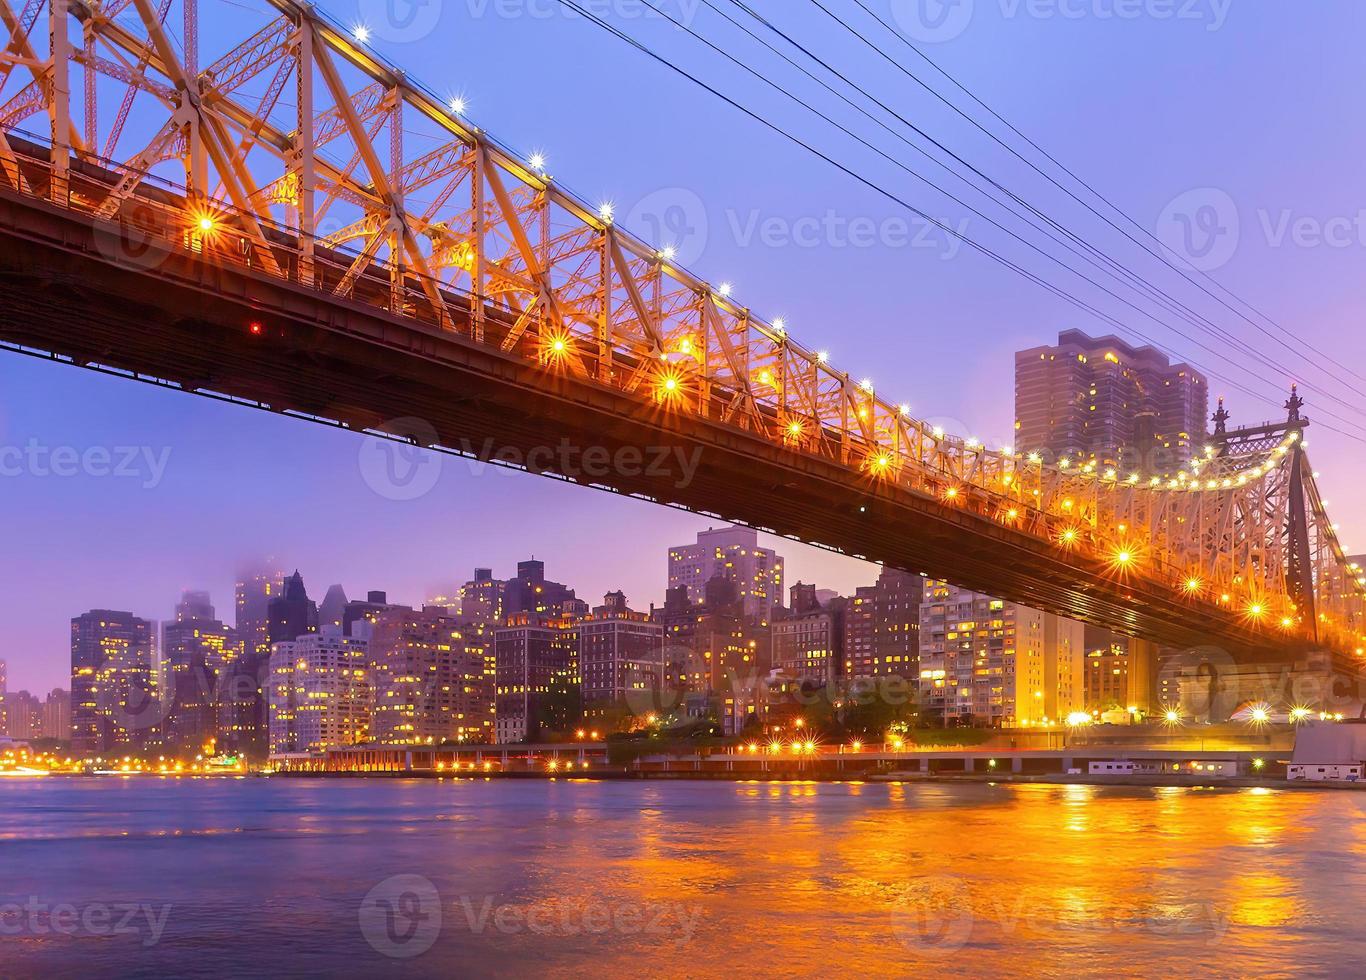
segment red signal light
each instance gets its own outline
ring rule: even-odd
[[[261,335],[263,331],[263,326],[261,322],[257,321],[252,321],[249,325],[250,332],[254,335]]]

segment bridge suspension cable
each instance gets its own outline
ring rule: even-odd
[[[747,116],[952,237],[1064,300],[1118,329],[1161,349],[1162,345],[1141,330],[1109,314],[1066,289],[1033,272],[980,241],[961,232],[803,139],[771,121],[767,116],[738,101],[573,0],[558,0],[558,2],[715,96]],[[1113,298],[1164,327],[1176,329],[1114,291],[968,205],[802,99],[787,92],[734,55],[711,42],[661,8],[653,8],[695,38],[856,141],[974,212],[985,220]],[[1194,366],[1255,399],[1274,406],[1279,402],[1195,361],[1186,359]],[[1366,429],[1359,427],[1354,433],[1321,422],[1323,427],[1366,444]],[[1241,365],[1234,365],[1273,389],[1276,384]],[[1196,346],[1219,358],[1223,353],[1189,337]],[[1325,409],[1325,413],[1349,426],[1356,426],[1352,421]]]
[[[1168,250],[1150,229],[1146,227],[998,113],[869,6],[865,0],[853,0],[863,11],[902,44],[942,75],[956,88],[1136,230],[1149,242],[1140,241],[1009,145],[971,114],[952,102],[849,23],[833,13],[819,0],[810,1],[847,31],[1031,169],[1120,234],[1212,299],[1293,355],[1316,367],[1329,377],[1365,397],[1366,393],[1340,376],[1337,370],[1366,383],[1366,377],[1291,331],[1270,316],[1223,285],[1206,271],[1192,268],[1202,279],[1258,316],[1283,336],[1277,336],[1195,280],[1169,256]],[[1305,351],[1315,354],[1323,362],[1316,362]]]

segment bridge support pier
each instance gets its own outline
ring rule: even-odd
[[[1135,637],[1130,640],[1130,654],[1128,660],[1128,704],[1124,707],[1136,707],[1145,715],[1151,713],[1154,701],[1153,690],[1155,682],[1156,662],[1158,654],[1158,645],[1152,642]]]

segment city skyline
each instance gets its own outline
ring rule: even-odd
[[[236,560],[276,551],[314,580],[330,577],[359,590],[382,587],[411,601],[476,563],[506,567],[533,551],[560,565],[579,548],[597,555],[579,587],[590,595],[621,587],[636,601],[663,598],[637,584],[655,580],[655,549],[688,539],[708,521],[527,476],[469,476],[466,463],[448,459],[437,487],[416,502],[377,497],[362,477],[356,436],[12,356],[0,359],[0,447],[145,447],[133,478],[7,476],[15,551],[27,560],[0,573],[15,648],[6,651],[15,680],[37,691],[61,681],[66,619],[72,610],[109,603],[160,619],[183,588],[208,588],[224,606]],[[734,114],[722,116],[726,131],[749,142],[754,167],[728,168],[705,147],[669,139],[668,120],[719,110],[708,97],[662,71],[642,67],[649,84],[615,90],[623,111],[644,128],[605,157],[584,127],[487,82],[510,44],[527,53],[528,86],[592,100],[619,65],[641,66],[619,43],[583,21],[553,17],[472,16],[449,4],[429,33],[398,44],[377,34],[373,43],[427,81],[465,95],[471,116],[516,145],[543,150],[556,175],[615,202],[623,225],[651,234],[651,199],[707,230],[687,263],[719,281],[729,279],[754,308],[787,317],[794,333],[945,428],[1004,443],[1012,436],[1011,355],[1074,327],[1101,335],[1109,329],[963,249],[950,261],[932,248],[864,248],[822,236],[812,247],[761,237],[753,224],[775,219],[791,230],[803,218],[867,219],[879,226],[901,212]],[[1215,187],[1237,203],[1244,230],[1236,253],[1211,274],[1316,345],[1348,361],[1366,351],[1356,320],[1360,248],[1299,245],[1262,234],[1287,212],[1319,221],[1356,213],[1351,165],[1364,138],[1332,123],[1350,111],[1349,24],[1366,17],[1362,10],[1302,10],[1303,31],[1283,32],[1276,12],[1240,7],[1213,29],[1202,21],[1008,18],[981,4],[967,32],[934,47],[936,57],[1023,131],[1047,134],[1042,144],[1152,228],[1169,204],[1193,188]],[[1324,484],[1353,549],[1361,551],[1366,505],[1347,491],[1366,477],[1360,444],[1321,428],[1309,432]],[[1026,179],[1021,167],[916,93],[887,65],[866,68],[952,138],[987,156],[992,169]],[[792,545],[786,575],[849,590],[872,579],[858,564]],[[1235,426],[1280,416],[1276,409],[1212,377],[1210,399],[1227,394]],[[1259,45],[1291,60],[1311,52],[1316,71],[1272,80],[1243,52]],[[616,525],[623,541],[648,540],[645,561],[592,542],[588,531],[565,526],[571,513],[583,527]],[[365,529],[393,540],[422,540],[427,554],[398,556],[372,546],[348,555]],[[1154,45],[1191,69],[1197,99],[1182,73],[1155,71],[1145,60]],[[468,34],[467,63],[453,73],[441,41],[457,29]],[[1146,323],[1172,354],[1204,364],[1209,354]],[[652,21],[637,25],[690,62],[697,52]],[[800,35],[820,28],[819,16],[784,12],[782,26]],[[1276,401],[1298,372],[1289,368],[1256,391]],[[964,215],[926,190],[930,209],[956,223]],[[1342,408],[1306,392],[1315,420]],[[211,4],[201,14],[207,32],[231,14]],[[491,523],[525,530],[495,547]],[[327,5],[342,22],[361,19],[352,4]],[[910,290],[871,289],[879,281],[907,281]],[[473,535],[431,531],[464,521]],[[865,166],[887,180],[893,169],[872,160]],[[1012,85],[1015,72],[1028,72],[1031,86]],[[830,37],[840,54],[860,49]]]

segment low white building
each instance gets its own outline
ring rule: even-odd
[[[1335,781],[1360,781],[1366,778],[1366,723],[1357,721],[1337,723],[1320,721],[1306,723],[1297,730],[1295,746],[1291,762],[1287,769],[1287,779],[1292,780]]]

